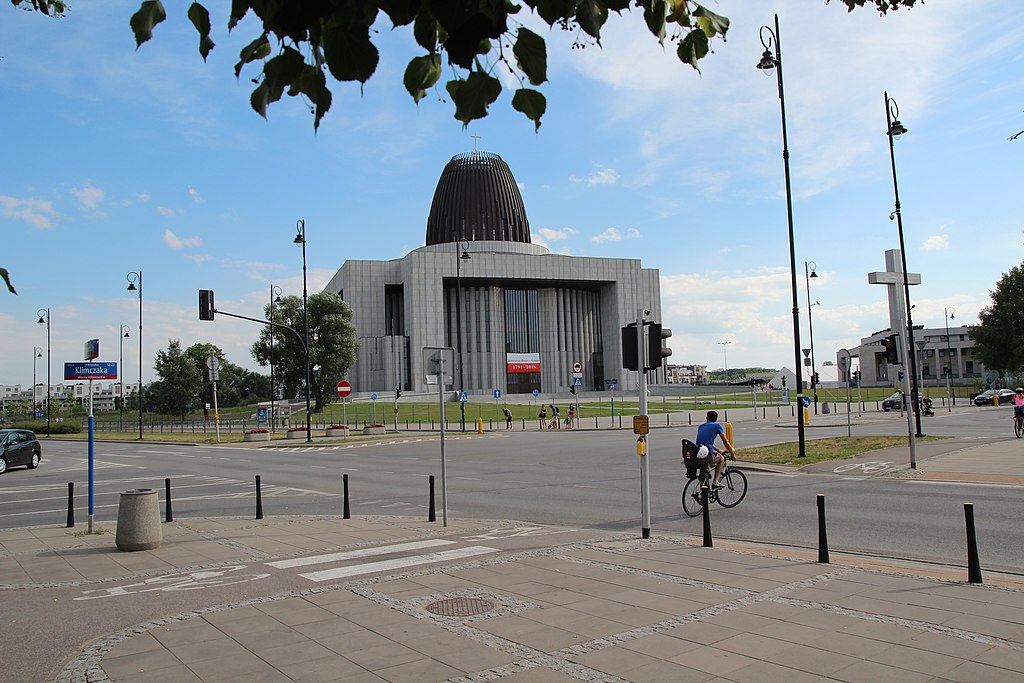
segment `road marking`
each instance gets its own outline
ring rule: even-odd
[[[908,483],[922,485],[927,485],[931,484],[949,486],[971,486],[995,488],[1005,488],[1012,489],[1021,488],[1020,484],[995,483],[979,482],[962,482],[950,481],[928,480],[904,480]]]
[[[790,473],[785,473],[769,472],[753,470],[746,470],[749,472],[755,472],[759,476],[773,476],[777,477],[790,478],[799,476],[801,475]]]
[[[141,449],[139,452],[143,453],[158,454],[179,455],[181,453],[177,451],[167,451],[153,450]],[[138,457],[136,456],[128,456],[131,457]]]
[[[438,539],[432,539],[421,541],[411,542],[358,550],[303,557],[265,563],[273,568],[284,569],[323,563],[358,559],[407,551],[418,550],[431,547],[454,544],[456,542]]]
[[[82,596],[73,599],[77,601],[99,599],[146,592],[161,591],[183,591],[230,585],[267,578],[271,574],[254,574],[244,575],[231,573],[246,569],[246,565],[235,565],[213,570],[203,570],[168,574],[147,579],[141,582],[108,588],[85,590]]]
[[[496,552],[497,549],[484,546],[471,546],[463,548],[376,562],[366,563],[307,573],[302,573],[298,575],[315,582],[319,582],[376,572],[389,571],[424,564],[431,564],[461,559]]]

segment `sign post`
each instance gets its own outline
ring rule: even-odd
[[[447,527],[447,495],[446,472],[445,433],[446,416],[445,411],[444,392],[446,381],[448,377],[446,370],[454,366],[454,350],[450,347],[423,347],[423,360],[424,372],[428,375],[436,375],[435,380],[438,387],[440,439],[441,506],[442,510],[442,525]]]
[[[209,371],[210,378],[212,385],[212,395],[217,442],[220,443],[220,435],[219,412],[217,393],[217,381],[219,378],[219,362],[215,355],[211,354],[205,363]]]
[[[92,383],[94,379],[118,379],[117,363],[111,362],[97,362],[69,363],[65,362],[64,380],[87,380],[89,396],[88,409],[88,533],[93,533],[95,496],[94,491],[94,440],[95,428],[93,408],[93,387]],[[99,354],[99,341],[94,339],[86,342],[85,347],[86,360],[95,359]]]
[[[342,398],[343,410],[343,421],[346,428],[344,440],[347,440],[348,427],[347,418],[347,398],[351,393],[351,384],[347,381],[343,380],[338,382],[336,389],[338,396]]]

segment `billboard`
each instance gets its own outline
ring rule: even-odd
[[[540,357],[540,353],[507,353],[507,373],[512,374],[535,373],[541,372]]]

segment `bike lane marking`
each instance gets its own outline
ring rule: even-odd
[[[440,539],[431,539],[429,540],[419,541],[389,545],[350,551],[295,558],[277,561],[267,562],[267,565],[279,569],[290,568],[370,557],[446,545],[451,545],[456,542]]]

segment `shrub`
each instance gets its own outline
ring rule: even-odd
[[[306,431],[306,427],[304,426],[294,426],[289,428],[289,431],[293,432],[302,431]]]
[[[76,434],[82,432],[82,427],[79,422],[67,421],[51,421],[50,434]],[[27,429],[31,430],[38,435],[45,435],[47,431],[47,425],[46,421],[23,421],[19,420],[9,425],[4,425],[12,428]]]
[[[268,433],[268,429],[251,429],[246,433],[253,434],[257,434]]]

